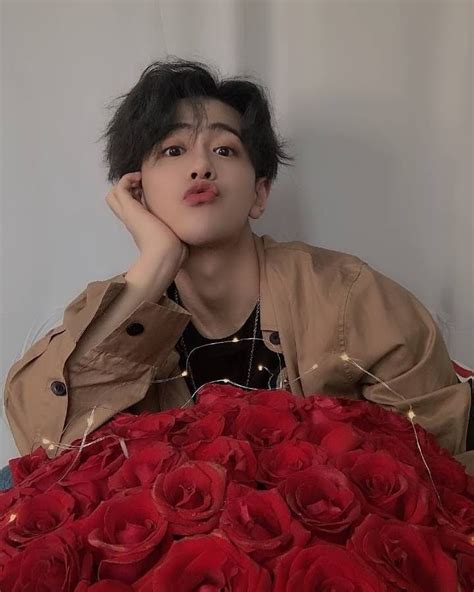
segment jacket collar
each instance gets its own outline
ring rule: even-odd
[[[260,283],[259,282],[260,298],[260,323],[262,332],[264,338],[268,337],[266,333],[278,331],[273,299],[269,286],[267,264],[267,255],[266,250],[274,240],[267,235],[259,236],[253,233],[258,258]]]

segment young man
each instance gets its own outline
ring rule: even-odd
[[[90,284],[65,310],[63,323],[38,341],[10,368],[5,387],[5,408],[14,437],[22,455],[42,444],[50,456],[57,455],[56,443],[66,444],[83,435],[93,407],[92,431],[120,411],[151,411],[192,404],[202,383],[226,379],[249,388],[284,388],[299,396],[321,393],[367,399],[406,414],[411,404],[419,423],[437,436],[439,442],[474,470],[474,458],[466,450],[471,399],[470,383],[458,383],[443,338],[428,311],[410,292],[353,255],[312,246],[299,241],[283,243],[253,234],[249,223],[264,213],[279,164],[288,159],[273,131],[268,103],[262,88],[246,80],[218,81],[203,64],[181,60],[156,63],[147,68],[116,112],[106,132],[109,181],[118,181],[105,199],[131,234],[141,254],[128,272]],[[387,382],[389,389],[366,374],[361,367]]]

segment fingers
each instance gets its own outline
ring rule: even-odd
[[[133,197],[135,200],[140,201],[141,193],[141,171],[137,171],[125,174],[121,177],[117,184],[113,186],[106,197],[106,201],[111,208],[119,217],[124,204],[123,201],[127,199],[127,195]]]
[[[138,201],[140,201],[141,195],[141,170],[136,172],[128,173],[122,176],[122,177],[117,185],[117,189],[127,191],[132,197]]]
[[[141,179],[141,171],[137,171],[135,172],[127,173],[122,176],[117,185],[121,188],[129,189],[132,185],[137,184]]]

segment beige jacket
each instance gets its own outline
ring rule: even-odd
[[[474,473],[474,451],[465,452],[468,421],[471,402],[470,383],[458,383],[445,343],[430,313],[410,292],[353,255],[310,245],[299,241],[280,242],[267,235],[254,235],[260,267],[261,331],[267,347],[284,355],[286,366],[281,377],[290,380],[290,390],[297,396],[322,393],[366,399],[401,412],[407,412],[411,402],[418,423],[437,436],[439,443],[455,455]],[[123,273],[105,280],[94,281],[66,307],[62,324],[42,336],[8,371],[4,393],[6,414],[16,443],[21,453],[25,455],[41,444],[51,457],[56,455],[43,440],[59,443],[69,443],[83,435],[91,409],[96,405],[92,430],[96,429],[119,411],[163,410],[184,404],[191,395],[179,367],[179,357],[175,346],[191,317],[190,313],[163,294],[158,303],[145,301],[107,337],[70,368],[66,362],[86,328],[105,310],[127,284]],[[405,398],[398,396],[341,357],[344,352]],[[142,333],[126,329],[134,322],[144,326]],[[165,382],[151,381],[179,377]]]

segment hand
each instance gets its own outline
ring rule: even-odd
[[[165,257],[175,260],[179,270],[189,255],[188,246],[159,218],[148,210],[140,200],[140,194],[143,199],[143,191],[141,187],[141,171],[124,174],[117,184],[112,187],[106,198],[107,203],[117,217],[121,220],[132,235],[135,243],[140,251],[141,255],[155,257]]]

